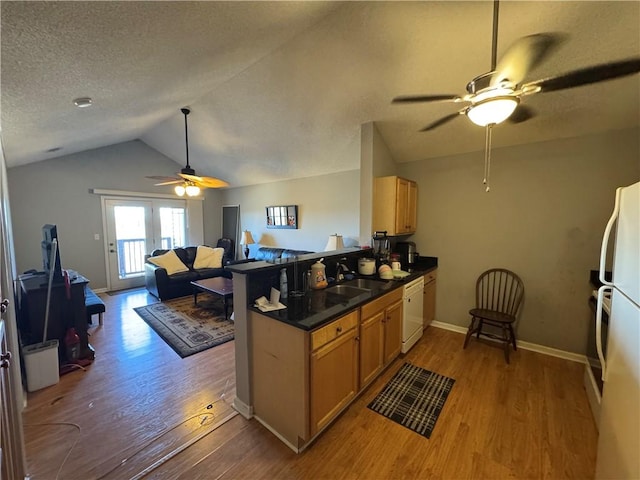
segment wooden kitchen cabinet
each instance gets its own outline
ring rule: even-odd
[[[417,226],[417,198],[418,190],[416,182],[396,176],[374,178],[373,199],[373,213],[372,230],[377,231],[386,231],[389,236],[415,233]]]
[[[360,384],[361,388],[371,382],[381,371],[384,365],[384,310],[363,320],[360,327]]]
[[[384,345],[384,364],[387,365],[399,355],[402,347],[402,315],[403,311],[402,298],[388,307],[385,312],[386,316],[384,322],[385,329],[384,336],[385,340]]]
[[[382,370],[388,364],[400,353],[402,341],[402,289],[398,289],[361,307],[360,344],[360,389],[372,381]]]
[[[426,328],[435,318],[436,294],[436,278],[437,270],[434,270],[424,275],[423,305],[423,327]]]
[[[358,391],[358,327],[359,312],[355,311],[334,321],[311,334],[312,338],[311,343],[313,349],[310,360],[310,423],[311,435],[315,434],[327,425],[346,406],[350,403]]]

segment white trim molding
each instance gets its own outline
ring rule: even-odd
[[[587,360],[585,355],[574,353],[524,341],[516,340],[517,347],[522,349],[532,351],[543,354],[568,360],[579,363],[586,364]],[[467,327],[447,323],[434,320],[430,325],[439,328],[463,334],[467,332]]]
[[[97,189],[93,188],[95,189],[90,189],[90,193],[97,195],[107,196],[124,197],[134,197],[157,198],[180,200],[186,200],[187,198],[183,197],[179,197],[174,194],[152,193],[144,192],[140,192],[124,191],[105,189]],[[188,197],[188,200],[197,200],[204,201],[204,196],[197,196],[195,197]]]

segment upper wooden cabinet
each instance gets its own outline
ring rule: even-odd
[[[389,236],[415,233],[417,226],[417,186],[416,182],[396,176],[374,178],[373,199],[373,214],[372,231],[386,231]]]

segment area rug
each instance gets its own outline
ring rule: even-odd
[[[234,339],[234,326],[232,321],[226,320],[220,306],[213,301],[199,300],[197,308],[194,304],[193,297],[188,296],[153,304],[147,306],[134,308],[140,317],[160,335],[167,344],[183,358],[208,349]]]
[[[429,439],[438,418],[455,380],[407,363],[406,362],[368,406],[368,408]]]

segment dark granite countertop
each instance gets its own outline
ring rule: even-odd
[[[285,304],[287,308],[282,310],[267,312],[263,312],[251,305],[248,309],[274,319],[304,330],[313,330],[345,314],[378,297],[395,290],[437,268],[437,257],[421,257],[422,262],[414,267],[410,275],[401,280],[380,280],[377,276],[361,276],[360,278],[378,279],[376,283],[379,287],[352,298],[332,293],[326,289],[308,292],[304,296],[281,299],[281,303]]]

